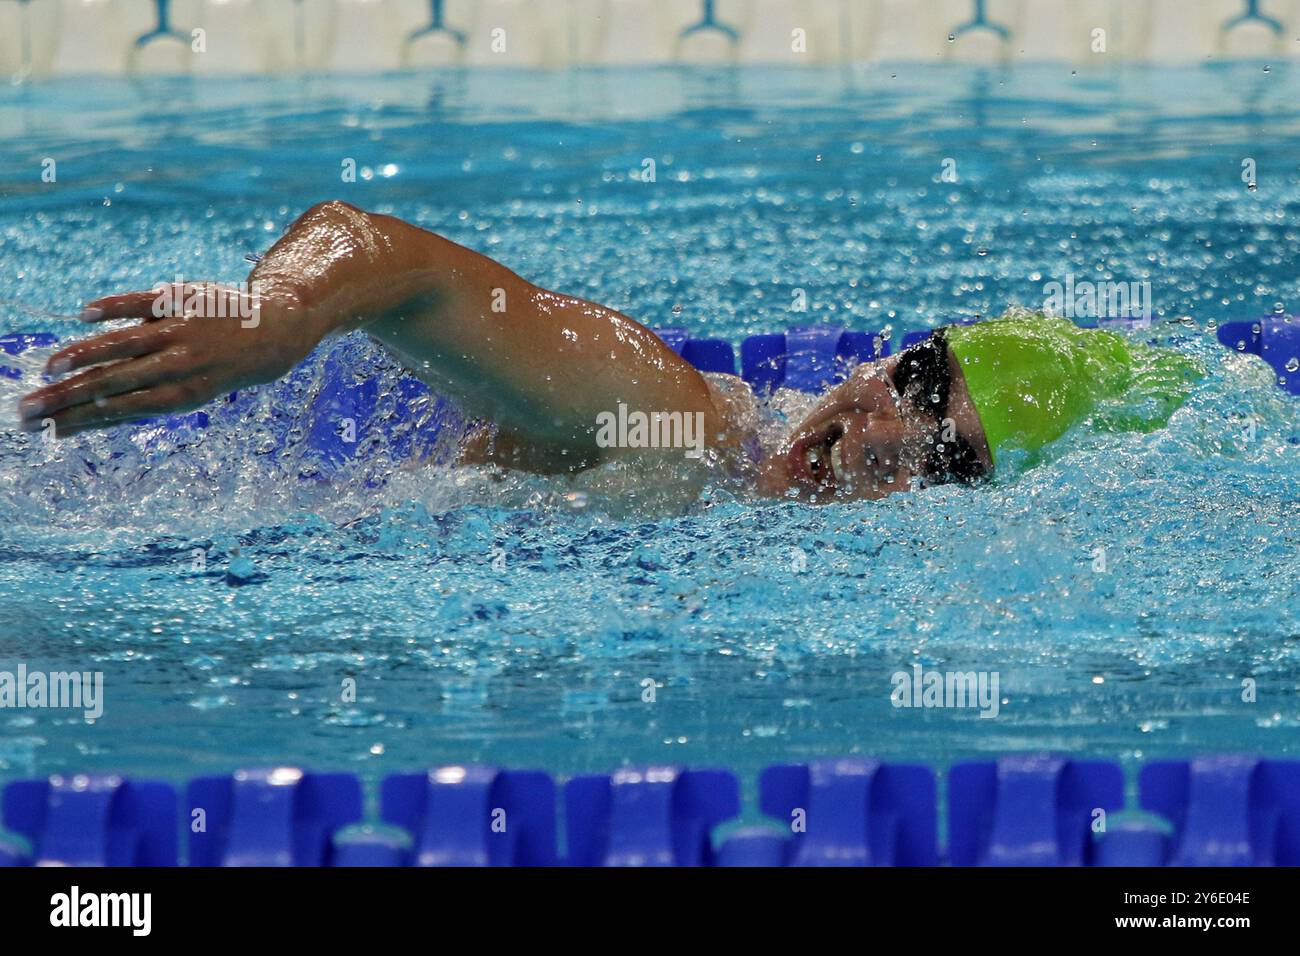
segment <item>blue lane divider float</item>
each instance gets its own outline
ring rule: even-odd
[[[1064,757],[1028,755],[954,765],[949,774],[949,854],[953,865],[1036,866],[1076,866],[1091,863],[1091,834],[1099,811],[1109,814],[1124,807],[1124,778],[1118,764],[1098,761],[1075,761]]]
[[[306,443],[322,470],[322,477],[328,475],[344,462],[352,458],[369,422],[373,419],[379,400],[378,382],[372,378],[357,379],[346,366],[339,350],[326,355],[323,370],[323,379],[312,407]]]
[[[48,333],[14,333],[0,336],[0,353],[11,355],[18,355],[30,348],[51,348],[59,343],[57,337]],[[21,369],[7,365],[0,361],[0,376],[19,381],[22,377]]]
[[[889,354],[889,342],[882,334],[826,326],[796,327],[784,333],[749,336],[741,344],[742,377],[762,396],[782,387],[811,392],[819,392],[845,379],[852,368],[861,363],[885,357]]]
[[[929,866],[937,864],[936,785],[933,770],[919,765],[886,764],[875,760],[857,758],[767,767],[760,776],[760,808],[766,814],[790,826],[793,833],[789,863],[802,866]]]
[[[299,478],[306,481],[328,481],[343,467],[361,459],[365,449],[381,443],[395,460],[426,459],[434,452],[442,428],[449,421],[450,406],[413,375],[403,375],[388,394],[382,393],[377,379],[356,374],[356,365],[365,360],[365,345],[358,341],[344,341],[325,354],[318,377],[304,365],[292,372],[288,391],[309,391]]]
[[[947,849],[939,849],[936,771],[926,766],[853,758],[768,767],[759,776],[759,808],[773,825],[719,831],[741,814],[738,779],[731,771],[649,766],[570,778],[560,790],[548,774],[471,765],[388,776],[380,786],[381,819],[406,835],[357,832],[363,805],[362,785],[354,775],[308,773],[290,767],[191,780],[182,802],[170,784],[111,776],[76,776],[11,782],[3,790],[0,865],[175,866],[178,826],[189,831],[188,866],[315,866],[494,865],[669,866],[980,865],[1097,866],[1300,865],[1300,761],[1228,755],[1146,763],[1139,771],[1140,805],[1147,818],[1110,817],[1125,808],[1123,775],[1117,763],[1030,754],[956,764],[947,771]],[[556,799],[562,793],[567,854],[558,854]]]
[[[333,849],[332,866],[341,868],[380,867],[404,867],[412,865],[410,851],[403,841],[383,832],[377,832],[370,828],[363,828],[362,831],[336,837]]]
[[[447,766],[421,774],[394,775],[384,779],[381,790],[382,819],[407,831],[413,839],[413,863],[422,866],[548,866],[556,861],[556,800],[553,780],[543,772],[509,771],[480,766]]]
[[[582,775],[569,780],[564,789],[568,863],[581,866],[707,866],[713,862],[710,834],[715,826],[740,814],[739,784],[733,773],[723,770],[684,770],[674,767],[651,767],[638,769],[622,769],[608,775]]]
[[[174,866],[177,862],[177,803],[175,790],[167,783],[143,780],[130,780],[110,775],[87,776],[79,775],[13,782],[4,789],[1,818],[5,828],[25,838],[33,848],[30,861],[38,865],[133,866]],[[11,850],[10,865],[28,861],[27,856]],[[5,851],[0,850],[0,865],[4,864]]]
[[[31,864],[31,860],[25,847],[20,846],[16,840],[0,839],[0,867],[23,867]]]
[[[1220,342],[1231,350],[1259,356],[1271,366],[1277,377],[1277,383],[1291,395],[1300,395],[1300,318],[1284,315],[1270,315],[1253,322],[1229,322],[1218,326],[1217,335]]]
[[[1185,761],[1159,761],[1145,764],[1140,774],[1141,806],[1172,821],[1174,829],[1169,863],[1182,866],[1300,865],[1300,761],[1275,761],[1247,755],[1228,755]]]
[[[1159,823],[1148,820],[1121,820],[1110,824],[1103,838],[1094,845],[1093,865],[1104,867],[1168,866],[1168,837]]]
[[[230,776],[201,777],[191,781],[186,791],[190,866],[323,866],[332,863],[333,835],[342,827],[361,821],[363,810],[363,794],[360,782],[354,775],[305,773],[296,768],[242,770]]]
[[[735,356],[731,344],[725,340],[713,338],[694,338],[689,336],[685,329],[674,327],[654,329],[657,335],[675,352],[702,372],[736,374]]]
[[[736,830],[723,841],[715,856],[714,866],[737,868],[744,867],[777,867],[790,865],[792,840],[768,827],[744,827]]]

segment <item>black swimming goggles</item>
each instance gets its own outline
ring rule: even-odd
[[[893,375],[893,385],[902,402],[909,404],[921,414],[938,419],[938,427],[930,434],[922,459],[922,472],[925,479],[935,483],[951,482],[970,483],[987,474],[978,454],[966,439],[955,433],[955,427],[949,418],[949,402],[952,379],[949,350],[944,329],[938,329],[925,339],[900,353]],[[951,437],[944,441],[945,431]]]

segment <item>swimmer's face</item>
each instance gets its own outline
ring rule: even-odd
[[[911,490],[915,479],[931,483],[972,479],[993,470],[986,439],[958,366],[941,345],[916,362],[917,352],[909,350],[884,360],[859,365],[847,380],[830,391],[815,410],[789,434],[776,453],[763,463],[758,490],[773,497],[790,497],[812,502],[881,498],[894,492]],[[948,376],[944,388],[932,387],[933,377],[914,374],[923,362],[945,362]]]

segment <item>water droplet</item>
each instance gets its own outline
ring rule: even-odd
[[[1291,372],[1295,372],[1300,369],[1300,359],[1294,356],[1288,360],[1285,366],[1286,371]]]

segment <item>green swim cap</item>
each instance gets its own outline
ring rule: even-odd
[[[1067,319],[1021,312],[972,325],[947,327],[945,334],[949,347],[960,364],[970,396],[979,415],[995,463],[1002,452],[1021,448],[1033,459],[1041,449],[1094,412],[1093,423],[1106,430],[1150,431],[1163,425],[1185,399],[1192,383],[1204,373],[1198,363],[1178,352],[1134,343],[1110,331],[1080,328]]]

